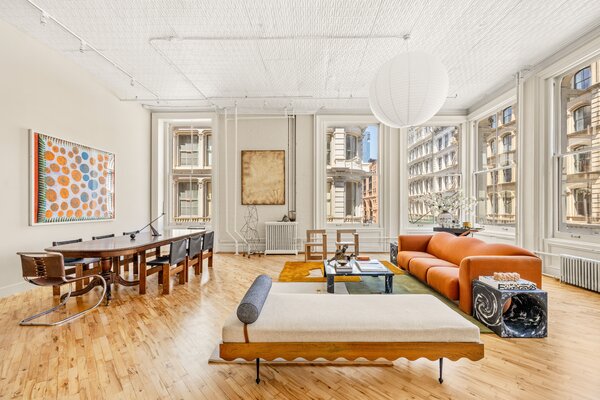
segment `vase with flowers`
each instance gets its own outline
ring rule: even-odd
[[[452,227],[455,214],[457,218],[461,211],[465,213],[470,213],[476,204],[476,199],[473,197],[466,196],[460,191],[456,191],[454,192],[434,192],[428,193],[423,196],[423,203],[432,215],[437,216],[437,222],[441,227],[446,228]]]

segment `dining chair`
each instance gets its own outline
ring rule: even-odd
[[[211,268],[213,267],[213,257],[214,235],[214,231],[209,231],[204,233],[202,244],[202,251],[200,254],[200,270],[204,259],[208,259],[208,267]]]
[[[327,235],[326,230],[322,229],[316,230],[306,230],[305,255],[305,262],[313,260],[327,260]],[[320,249],[320,252],[315,252],[314,249]]]
[[[106,293],[107,287],[105,279],[101,276],[96,274],[89,275],[86,277],[99,280],[102,286],[102,292],[99,299],[94,305],[58,321],[50,323],[30,322],[38,318],[52,313],[62,307],[65,306],[71,296],[72,290],[72,283],[81,282],[85,277],[72,276],[75,272],[74,268],[66,269],[63,256],[59,253],[25,252],[18,252],[21,260],[23,278],[28,282],[34,285],[43,287],[47,286],[60,287],[67,284],[68,292],[64,295],[59,304],[46,310],[21,320],[19,324],[29,326],[54,326],[61,325],[84,315],[98,307],[104,298]]]
[[[101,258],[79,258],[67,257],[63,259],[65,267],[75,267],[75,273],[76,277],[85,277],[92,274],[99,274],[101,270],[100,261],[101,263]],[[57,246],[83,242],[82,237],[77,239],[58,241],[53,241],[51,246]],[[76,290],[81,290],[86,283],[87,279],[85,280],[76,281]],[[53,295],[60,295],[60,287],[53,287]]]
[[[186,238],[171,243],[169,247],[169,254],[165,256],[160,256],[141,265],[140,272],[140,285],[142,285],[142,278],[144,281],[144,288],[147,276],[155,273],[159,273],[159,285],[163,284],[163,294],[170,294],[170,277],[179,273],[179,283],[184,285],[187,280],[187,265],[188,261],[187,252],[187,247],[188,239]]]
[[[107,235],[92,236],[92,240],[97,240],[109,238],[114,238],[115,236],[115,234],[105,234]]]
[[[203,248],[204,234],[200,234],[190,237],[188,247],[188,268],[193,267],[195,271],[195,275],[200,275],[202,271],[202,256]]]
[[[353,249],[353,253],[357,256],[359,255],[359,235],[356,231],[356,229],[338,229],[336,232],[336,241],[335,243],[336,247],[336,251],[346,246]],[[351,239],[347,240],[348,235],[351,235]]]

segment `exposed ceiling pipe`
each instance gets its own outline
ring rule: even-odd
[[[118,63],[104,54],[94,46],[90,44],[90,42],[80,36],[41,7],[31,0],[26,0],[29,4],[41,12],[40,22],[45,25],[49,19],[56,24],[64,31],[74,37],[80,42],[80,46],[79,50],[83,53],[87,50],[91,50],[129,78],[130,82],[134,82],[138,86],[142,88],[155,97],[152,101],[157,101],[160,97],[157,93],[138,81],[134,76]]]

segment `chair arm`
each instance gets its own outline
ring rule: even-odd
[[[475,256],[465,257],[462,261],[459,268],[459,280],[460,302],[459,306],[461,310],[468,314],[472,313],[472,281],[483,275],[493,275],[494,272],[516,272],[520,274],[521,278],[534,282],[540,289],[542,286],[542,263],[540,258],[529,256],[510,256]]]
[[[403,251],[415,251],[426,252],[429,242],[433,235],[398,235],[398,252]]]

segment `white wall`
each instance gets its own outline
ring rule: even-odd
[[[21,279],[21,269],[17,251],[39,251],[50,245],[53,240],[63,240],[82,237],[89,240],[92,235],[116,233],[136,228],[147,222],[150,212],[150,114],[138,105],[122,103],[87,72],[60,54],[0,20],[0,152],[0,186],[2,193],[0,202],[1,218],[0,263],[2,270],[0,281],[0,297],[28,288]],[[116,218],[113,222],[81,223],[30,227],[29,222],[29,133],[31,128],[72,141],[114,152],[116,156]]]
[[[214,196],[219,205],[219,216],[216,229],[218,236],[217,250],[222,251],[236,251],[234,238],[238,239],[238,251],[244,250],[241,234],[247,207],[241,204],[241,150],[286,150],[286,205],[257,206],[259,221],[258,231],[264,245],[265,229],[264,223],[268,221],[278,221],[289,212],[290,196],[294,195],[290,190],[290,183],[293,178],[290,174],[291,168],[289,168],[290,156],[287,150],[295,145],[288,141],[288,119],[279,117],[264,115],[238,115],[237,133],[233,114],[229,113],[226,125],[224,114],[220,115],[218,136],[218,163],[215,172],[218,183],[218,192]],[[313,139],[314,133],[313,115],[298,115],[296,119],[296,207],[299,239],[305,231],[312,228],[313,208]]]

